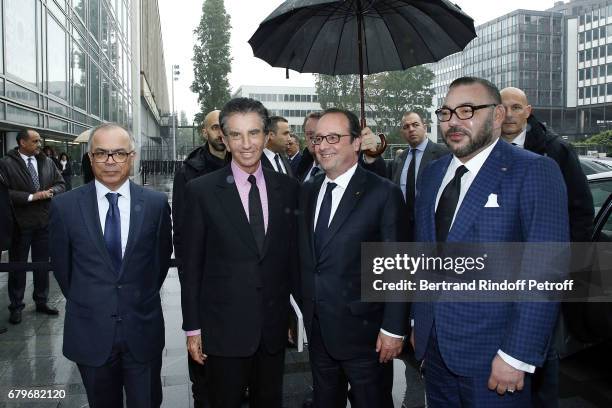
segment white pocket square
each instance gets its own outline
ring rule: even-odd
[[[484,207],[487,208],[499,208],[499,205],[497,199],[497,194],[493,194],[493,193],[488,196],[488,199]]]

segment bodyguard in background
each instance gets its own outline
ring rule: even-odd
[[[90,407],[123,407],[124,389],[128,408],[160,407],[162,401],[161,368],[165,338],[163,317],[159,292],[167,274],[172,249],[170,211],[166,195],[145,188],[129,181],[129,176],[134,160],[134,141],[125,129],[116,124],[106,123],[92,130],[88,145],[95,181],[58,197],[52,201],[50,220],[50,247],[52,267],[62,292],[66,299],[63,352],[67,358],[77,363],[87,394]]]
[[[32,262],[49,262],[48,238],[48,215],[51,198],[65,191],[65,183],[54,162],[40,151],[42,139],[36,130],[24,129],[18,132],[16,139],[18,147],[8,152],[7,156],[3,158],[0,164],[8,188],[15,217],[15,225],[9,255],[10,262],[27,262],[30,249]],[[9,272],[8,289],[10,302],[9,307],[10,312],[9,323],[18,324],[22,321],[22,311],[25,306],[23,301],[26,284],[26,271],[21,271]],[[48,306],[49,274],[48,270],[34,270],[33,275],[34,286],[33,299],[36,304],[36,312],[51,315],[58,315],[57,309]]]

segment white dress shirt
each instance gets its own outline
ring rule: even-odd
[[[263,151],[263,152],[271,163],[275,171],[278,172],[285,174],[288,174],[286,170],[281,156],[279,154],[279,160],[281,168],[281,169],[277,168],[277,163],[276,165],[275,157],[277,154],[267,148],[266,147]]]
[[[336,183],[336,187],[332,191],[332,201],[328,227],[330,225],[341,200],[357,168],[358,164],[356,163],[344,173],[332,181],[327,175],[320,188],[317,200],[315,214],[314,223],[315,229],[316,227],[320,208],[324,198],[328,183]],[[381,328],[379,331],[388,336],[396,338],[403,338],[403,336],[391,333]]]
[[[467,192],[475,178],[494,148],[497,143],[503,143],[498,140],[479,153],[467,162],[463,163],[456,157],[454,156],[446,172],[436,198],[436,210],[441,195],[445,187],[454,177],[456,169],[464,164],[468,171],[463,176],[461,180],[461,187],[459,199],[451,225],[451,229],[457,213]],[[527,364],[508,355],[500,349],[497,353],[504,361],[515,369],[531,373],[535,373],[535,366]]]
[[[109,192],[119,193],[118,202],[118,206],[120,214],[122,256],[124,255],[129,233],[130,217],[130,191],[129,180],[127,180],[115,191],[111,190],[96,179],[95,184],[100,223],[103,234],[104,233],[106,217],[109,207],[109,202],[105,195]]]
[[[514,138],[510,143],[515,145],[518,147],[524,148],[524,146],[526,138],[526,129],[527,128],[523,129],[521,133]]]

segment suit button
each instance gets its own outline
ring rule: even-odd
[[[122,285],[118,285],[117,284],[116,289],[122,289]]]

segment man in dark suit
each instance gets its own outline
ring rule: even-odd
[[[39,150],[42,139],[37,131],[30,129],[22,129],[16,136],[18,147],[8,152],[7,156],[2,159],[0,166],[7,184],[15,217],[15,223],[9,256],[10,262],[27,262],[29,251],[33,262],[49,262],[48,244],[49,205],[52,197],[65,191],[65,182],[54,162]],[[23,301],[26,284],[26,271],[14,271],[9,273],[8,285],[10,318],[10,324],[19,324],[22,319],[22,311],[25,306]],[[33,294],[37,312],[49,315],[58,315],[58,310],[47,305],[49,286],[49,272],[45,270],[33,270],[34,287]]]
[[[424,170],[416,202],[416,240],[424,242],[566,242],[569,238],[566,192],[559,168],[552,160],[515,148],[499,139],[505,112],[499,92],[491,82],[480,78],[464,77],[451,82],[443,107],[435,111],[445,140],[452,154],[433,163]],[[417,359],[423,359],[428,407],[484,406],[489,407],[529,407],[531,403],[530,384],[535,367],[543,364],[558,312],[558,302],[489,302],[485,303],[467,302],[413,303],[414,330],[412,339]]]
[[[502,102],[506,110],[506,114],[502,129],[502,138],[513,145],[550,158],[558,164],[563,176],[567,192],[570,235],[572,242],[590,242],[593,230],[594,206],[588,182],[580,165],[579,159],[570,145],[551,132],[533,116],[531,106],[528,102],[526,94],[519,88],[509,87],[500,91]],[[558,398],[559,394],[559,358],[557,345],[562,341],[562,334],[558,328],[555,332],[555,338],[552,342],[547,360],[544,366],[535,372],[533,386],[533,404],[537,407],[555,408],[559,406]],[[571,303],[570,307],[580,306]]]
[[[183,242],[184,238],[182,224],[184,219],[185,209],[189,204],[185,201],[185,193],[186,185],[189,181],[222,168],[229,163],[228,153],[222,138],[222,133],[219,121],[220,110],[213,110],[206,115],[202,125],[201,134],[205,143],[190,153],[174,176],[172,200],[173,232],[173,239],[176,257],[180,263],[183,258]],[[192,381],[192,390],[194,402],[194,408],[209,408],[208,387],[209,376],[206,365],[198,364],[187,352],[190,381]],[[178,268],[181,285],[183,284],[183,268],[180,264]]]
[[[294,175],[296,174],[299,165],[302,157],[302,153],[300,150],[300,142],[296,134],[291,133],[288,141],[286,151],[288,159]]]
[[[262,152],[269,136],[264,132],[268,119],[267,110],[260,102],[246,98],[236,98],[225,104],[220,115],[224,141],[232,157],[231,165],[187,183],[186,200],[190,204],[185,213],[184,232],[189,239],[184,246],[182,298],[183,328],[187,333],[189,353],[196,362],[208,365],[210,401],[213,408],[240,408],[244,389],[248,387],[251,407],[281,408],[282,402],[282,382],[284,366],[284,349],[287,341],[290,291],[297,266],[296,231],[297,181],[264,167],[261,162]]]
[[[134,143],[128,132],[118,125],[113,123],[100,125],[92,131],[88,145],[95,181],[53,199],[50,220],[50,245],[52,266],[57,280],[66,300],[63,353],[67,358],[77,363],[91,407],[123,407],[124,389],[128,407],[159,407],[162,401],[161,368],[164,343],[164,324],[159,291],[167,274],[172,247],[170,209],[164,194],[146,189],[128,181],[134,158]]]
[[[393,242],[405,240],[406,211],[401,192],[397,186],[358,165],[358,157],[361,147],[361,135],[357,117],[348,111],[332,109],[326,111],[319,120],[313,141],[318,162],[324,172],[303,185],[300,197],[300,215],[299,234],[301,277],[301,301],[308,335],[314,388],[314,407],[346,407],[347,385],[351,385],[353,407],[393,407],[390,390],[384,386],[385,365],[400,353],[408,321],[406,305],[402,303],[361,303],[360,256],[362,242]]]
[[[416,112],[406,112],[402,118],[400,132],[401,135],[408,144],[410,148],[405,149],[394,161],[392,165],[392,181],[400,186],[405,198],[407,204],[409,216],[409,240],[412,241],[414,237],[414,202],[416,194],[416,186],[424,168],[432,161],[437,159],[448,153],[448,149],[429,140],[426,136],[426,125],[420,115]]]
[[[287,119],[279,116],[273,116],[269,118],[268,127],[266,131],[267,142],[261,157],[261,162],[264,167],[289,176],[294,177],[292,168],[286,156],[286,149],[290,134],[290,128]]]
[[[308,180],[312,176],[318,173],[320,169],[317,165],[314,153],[314,146],[311,142],[312,137],[314,137],[316,132],[316,126],[322,114],[322,111],[315,111],[310,113],[304,118],[303,127],[304,131],[305,147],[302,152],[302,157],[295,173],[297,179],[302,183]]]

